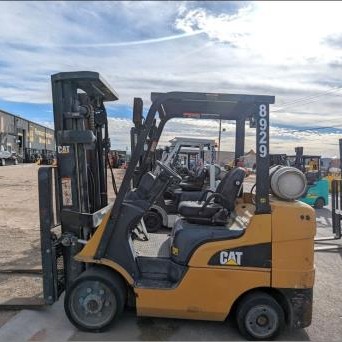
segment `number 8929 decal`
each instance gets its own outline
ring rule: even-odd
[[[259,119],[258,117],[259,123],[259,152],[259,156],[263,158],[265,158],[266,157],[268,153],[267,148],[267,124],[268,126],[267,117],[267,107],[264,103],[259,106]]]

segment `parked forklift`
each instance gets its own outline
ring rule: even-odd
[[[295,149],[296,155],[292,158],[294,161],[294,166],[300,170],[306,175],[308,186],[307,191],[304,195],[300,200],[312,206],[317,209],[321,209],[329,203],[329,181],[322,176],[321,169],[321,156],[313,155],[303,155],[303,147],[296,147]]]
[[[8,134],[0,132],[0,166],[13,165],[17,165],[18,163],[18,159],[16,151],[12,151],[12,145],[7,143],[8,135]]]
[[[65,290],[64,307],[69,320],[79,329],[94,332],[103,331],[118,319],[127,305],[135,307],[138,316],[149,316],[218,321],[224,321],[228,315],[235,318],[240,332],[248,339],[262,340],[275,338],[286,324],[295,328],[304,328],[311,324],[314,277],[314,240],[316,225],[314,209],[302,202],[293,200],[286,201],[268,193],[277,180],[269,179],[269,106],[274,103],[274,96],[183,92],[151,93],[151,104],[114,204],[108,204],[106,186],[106,156],[109,148],[108,129],[105,102],[118,100],[118,96],[96,72],[69,72],[52,75],[52,87],[58,167],[42,167],[39,171],[39,189],[44,289],[46,303],[53,304]],[[146,241],[132,239],[132,233],[141,222],[144,214],[171,183],[180,182],[181,178],[176,172],[160,161],[156,161],[156,170],[137,174],[136,185],[131,187],[137,165],[141,169],[148,169],[165,123],[172,118],[190,118],[197,119],[218,119],[236,121],[235,155],[244,156],[245,122],[256,128],[256,181],[255,194],[241,192],[245,171],[238,167],[231,170],[221,182],[222,186],[205,201],[182,203],[182,218],[177,221],[170,234],[149,234]]]
[[[182,177],[182,181],[178,184],[171,184],[156,200],[149,210],[144,214],[143,219],[148,232],[156,232],[165,227],[172,228],[176,219],[179,217],[178,207],[180,202],[186,200],[196,201],[206,197],[208,190],[212,192],[216,189],[216,183],[221,171],[218,166],[214,164],[215,160],[215,141],[211,139],[196,138],[177,137],[171,140],[172,146],[164,151],[161,161],[175,171]],[[209,150],[211,158],[209,165],[205,165],[205,160],[204,156],[205,148]],[[178,163],[183,156],[185,160],[184,168],[189,172],[180,172],[184,169]],[[192,166],[190,160],[192,155],[194,157]]]
[[[271,167],[276,165],[289,166],[290,166],[290,164],[286,154],[271,154],[269,155],[270,161],[270,163],[269,163]]]

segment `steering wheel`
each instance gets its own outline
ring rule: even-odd
[[[180,181],[183,179],[173,170],[168,166],[158,160],[156,160],[156,164],[164,171],[165,171],[167,175],[175,179],[178,179]]]

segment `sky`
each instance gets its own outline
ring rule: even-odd
[[[338,140],[342,135],[342,28],[341,24],[342,2],[237,2],[209,1],[179,2],[175,1],[127,2],[85,2],[0,2],[0,108],[40,123],[53,127],[50,76],[56,72],[87,70],[98,71],[119,94],[119,100],[108,106],[110,135],[113,149],[129,149],[133,97],[143,97],[146,111],[150,103],[149,99],[151,91],[190,91],[269,95],[274,95],[277,101],[271,108],[270,149],[272,153],[294,153],[294,146],[304,146],[304,152],[331,157],[338,155]],[[176,121],[168,122],[161,140],[161,145],[176,136],[187,136],[217,139],[219,126],[217,121]],[[231,123],[223,123],[221,150],[232,150],[234,127]],[[247,129],[246,150],[255,147],[254,131]]]

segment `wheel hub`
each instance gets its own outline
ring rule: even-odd
[[[262,305],[251,308],[249,312],[247,313],[245,322],[247,330],[249,331],[252,336],[259,338],[264,339],[272,335],[277,328],[279,323],[278,320],[277,315],[274,309],[265,305]]]
[[[84,300],[82,305],[86,313],[95,314],[99,313],[102,309],[103,305],[103,301],[99,295],[95,294],[89,294]]]
[[[74,288],[71,293],[69,301],[70,313],[75,321],[82,326],[92,329],[103,326],[110,322],[114,316],[117,308],[117,302],[114,294],[107,285],[100,281],[89,280],[85,280]]]
[[[268,324],[268,320],[267,316],[263,315],[262,315],[258,317],[256,322],[258,322],[256,323],[260,326],[266,326]]]

